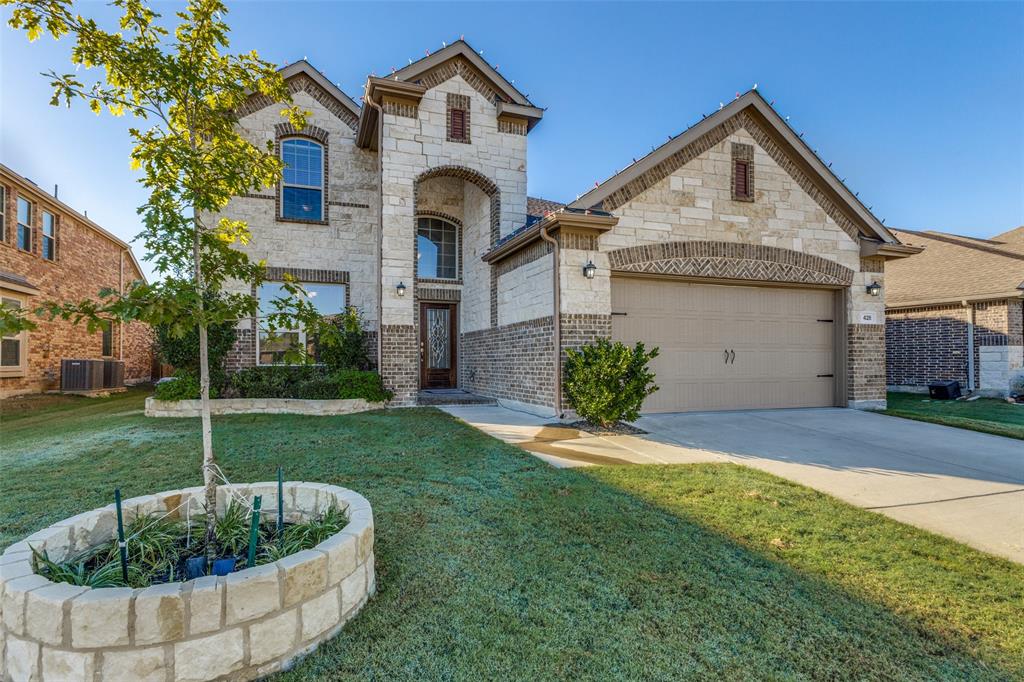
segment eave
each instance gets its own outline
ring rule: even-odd
[[[494,264],[511,256],[541,239],[542,229],[552,234],[562,229],[602,234],[612,229],[618,222],[618,217],[602,211],[563,209],[549,214],[539,221],[514,233],[481,257],[484,262]]]
[[[922,246],[917,246],[900,243],[889,243],[863,238],[860,243],[861,257],[882,257],[888,260],[904,258],[920,253],[926,248]]]
[[[544,111],[538,107],[522,105],[504,102],[498,102],[497,107],[497,117],[500,119],[510,119],[525,120],[528,132],[542,119]]]
[[[400,69],[393,74],[394,78],[404,81],[413,81],[425,73],[451,59],[460,56],[466,59],[490,84],[496,91],[512,102],[527,107],[534,107],[527,97],[516,88],[464,41],[461,39],[440,50],[416,61],[409,65]]]
[[[361,148],[377,150],[378,111],[371,103],[381,106],[387,100],[418,105],[426,90],[425,86],[418,84],[376,77],[369,77],[365,86],[364,105],[361,109],[356,138],[356,145]]]
[[[903,301],[886,301],[886,310],[926,307],[944,305],[959,305],[966,306],[967,304],[991,301],[1004,301],[1008,299],[1024,299],[1024,283],[1015,290],[954,297],[949,296],[931,299],[915,299]]]

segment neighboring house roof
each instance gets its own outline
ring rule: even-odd
[[[1002,243],[1024,243],[1024,226],[1020,226],[997,235],[991,238],[991,241]]]
[[[493,67],[484,60],[463,38],[438,51],[430,54],[391,74],[388,78],[409,82],[416,81],[420,76],[449,60],[459,57],[465,58],[468,62],[474,66],[489,83],[493,89],[512,103],[529,107],[534,106],[527,97]]]
[[[845,185],[792,129],[785,121],[756,90],[751,90],[675,137],[569,204],[573,208],[597,207],[611,195],[647,173],[655,171],[659,164],[669,160],[673,155],[736,115],[746,110],[756,112],[758,121],[767,124],[775,141],[789,148],[798,164],[820,179],[820,188],[826,195],[843,206],[862,234],[885,243],[897,243],[896,238]]]
[[[919,306],[1014,297],[1024,297],[1024,242],[1003,244],[995,241],[929,231],[892,230],[903,243],[924,247],[922,252],[912,257],[887,263],[885,271],[886,305],[890,308]]]
[[[527,196],[527,207],[526,212],[528,217],[533,217],[542,218],[547,214],[558,210],[566,206],[563,203],[535,197]]]
[[[22,185],[25,189],[45,198],[46,201],[58,207],[81,223],[122,248],[128,253],[133,264],[143,281],[147,282],[145,274],[134,254],[131,246],[87,217],[42,189],[32,181],[14,171],[0,162],[0,171]]]

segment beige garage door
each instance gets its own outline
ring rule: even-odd
[[[612,338],[630,344],[638,341],[660,348],[660,354],[652,363],[660,389],[644,403],[644,412],[659,412],[830,406],[834,404],[834,340],[833,335],[834,293],[826,290],[701,284],[666,280],[617,277],[612,280]]]

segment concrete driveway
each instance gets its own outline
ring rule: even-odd
[[[947,536],[977,548],[1024,563],[1024,441],[847,409],[806,409],[650,415],[635,424],[649,433],[637,436],[593,436],[565,426],[551,424],[550,420],[496,406],[445,407],[450,413],[496,437],[517,444],[558,467],[632,463],[673,464],[704,462],[733,462],[761,469],[822,491],[853,504]]]

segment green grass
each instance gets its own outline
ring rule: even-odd
[[[215,418],[215,446],[221,465],[232,481],[270,480],[281,463],[291,479],[324,481],[353,488],[371,500],[375,512],[378,593],[344,631],[279,680],[702,679],[1001,680],[1024,676],[1024,568],[758,471],[731,465],[635,466],[558,470],[431,409],[406,409],[333,418],[259,415]],[[138,414],[142,395],[35,408],[30,416],[3,415],[0,544],[4,546],[53,521],[109,502],[115,485],[131,496],[200,482],[197,420],[148,420]]]
[[[883,413],[895,416],[930,422],[1024,440],[1024,405],[1014,405],[998,399],[982,398],[972,401],[959,401],[929,400],[927,395],[889,392],[887,396],[888,407]]]

